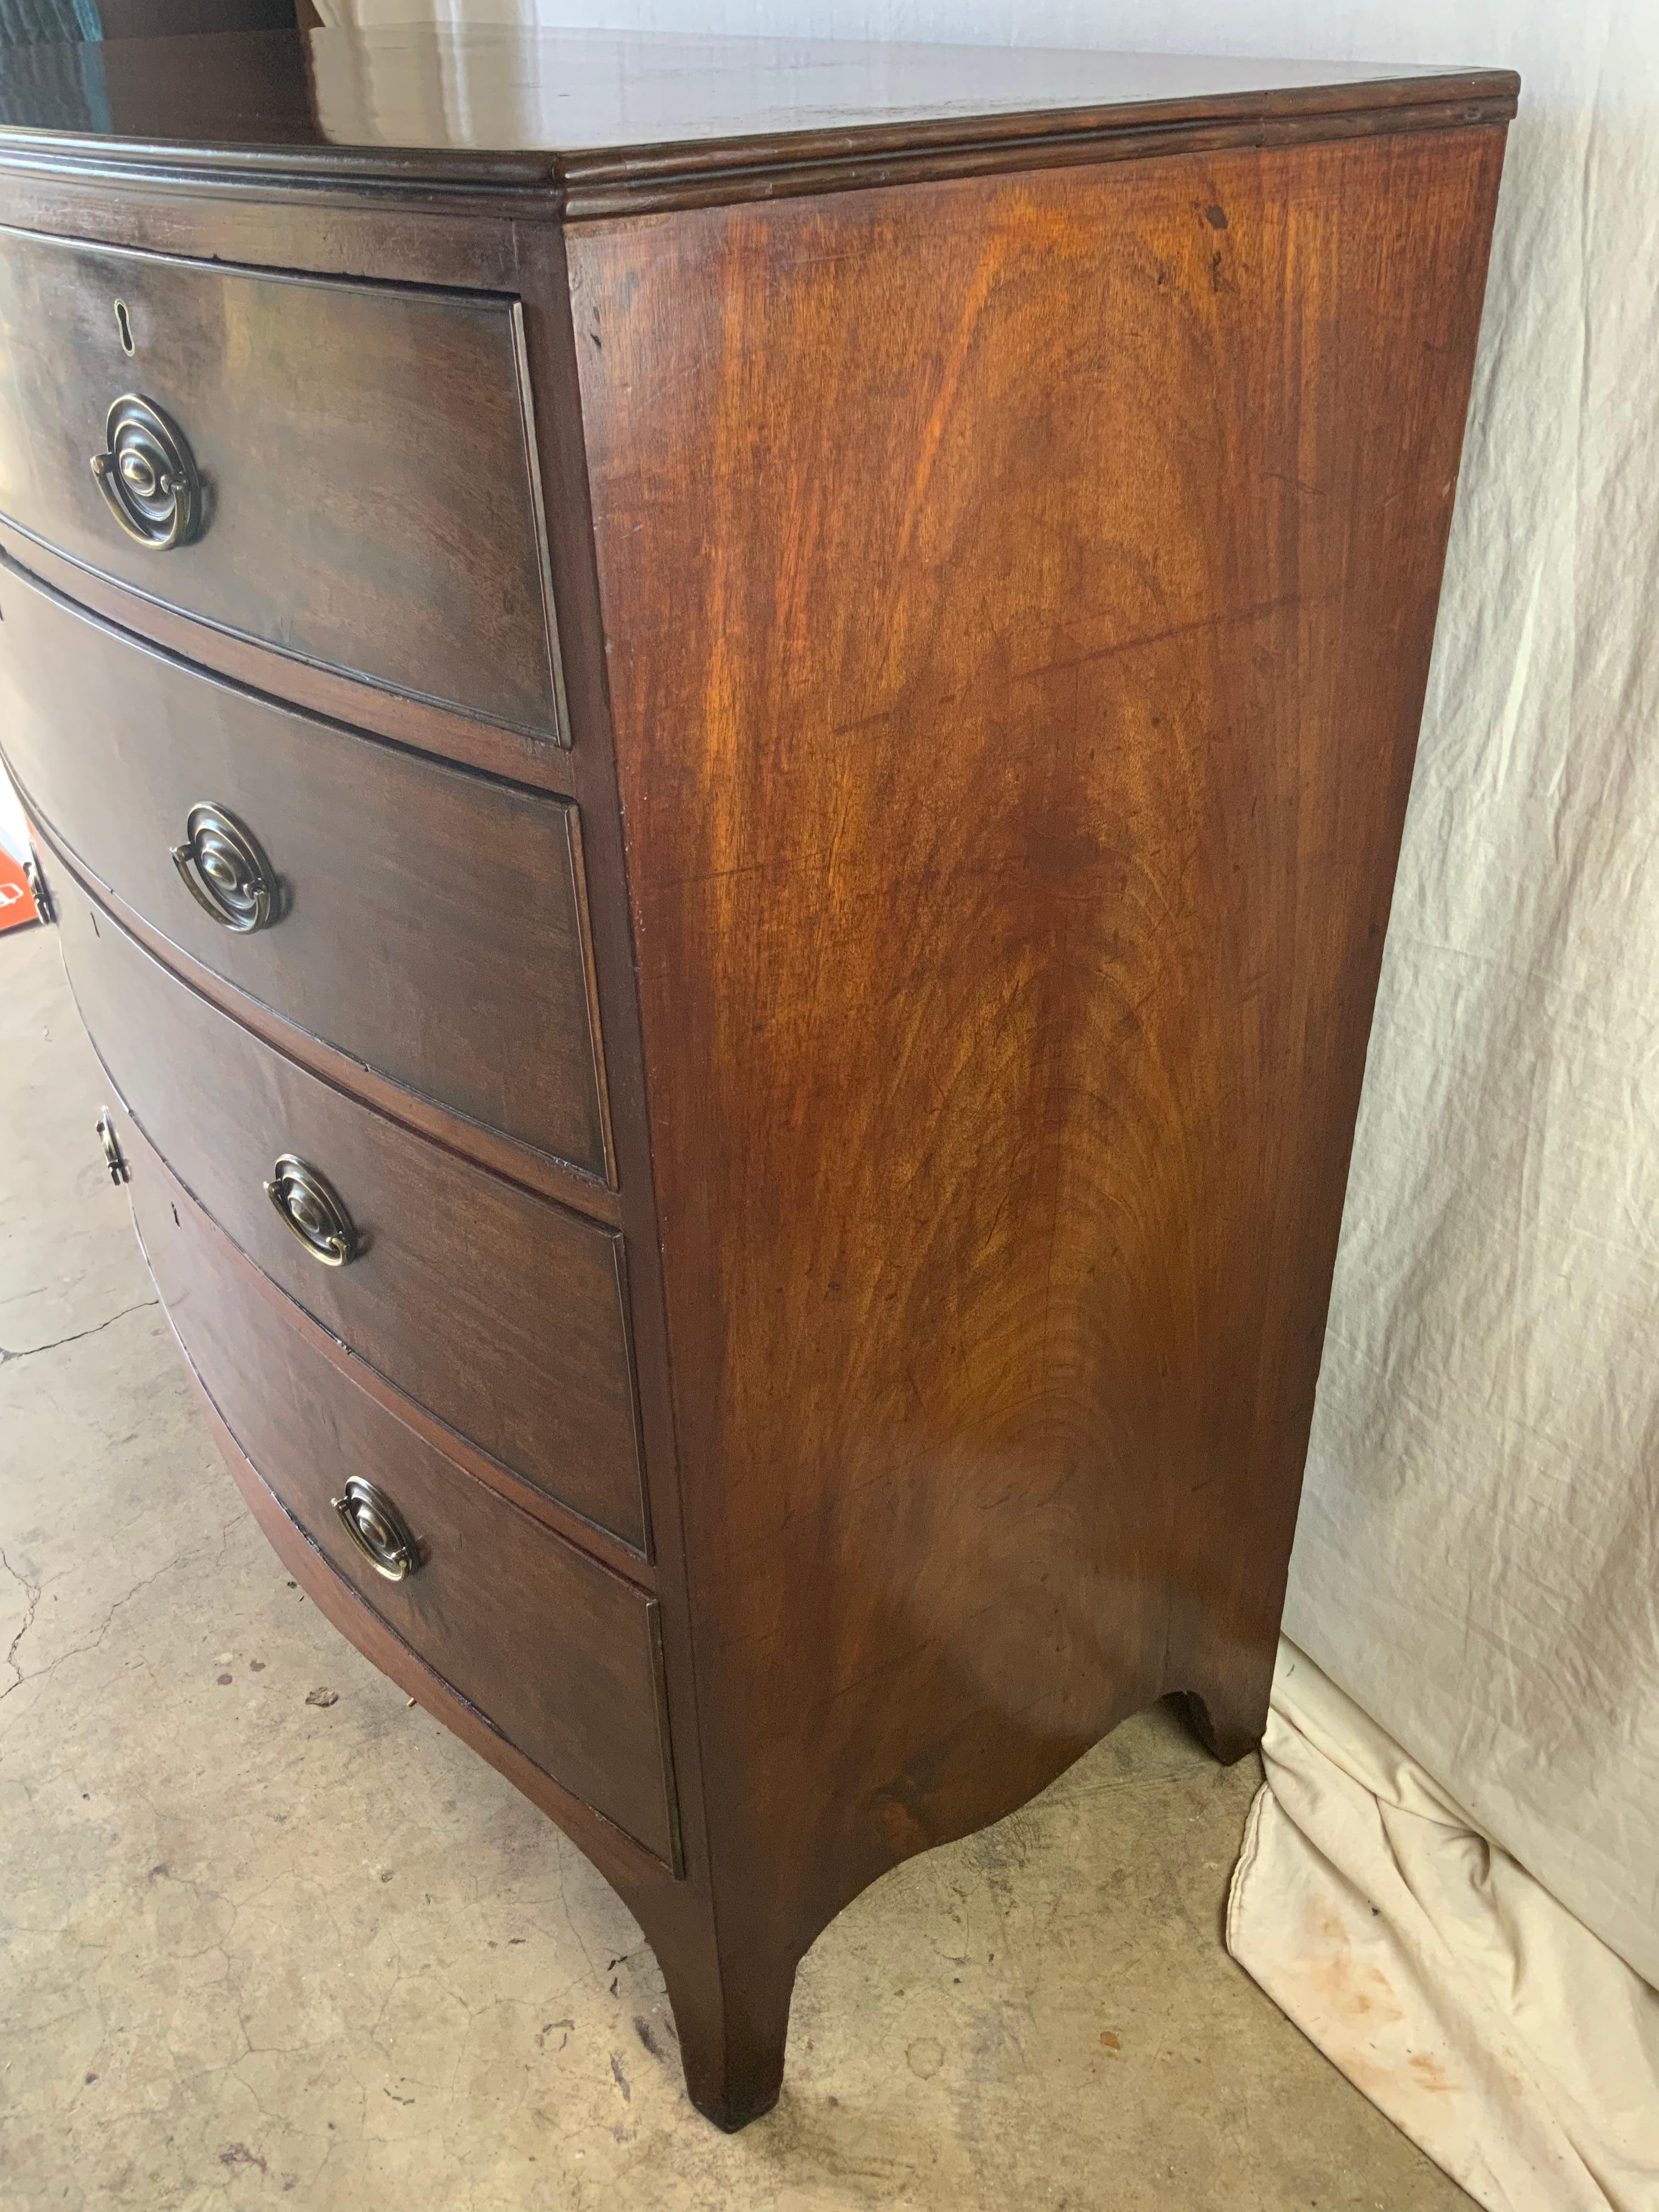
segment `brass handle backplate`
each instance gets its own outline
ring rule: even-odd
[[[263,850],[251,831],[228,810],[204,800],[191,806],[186,818],[185,841],[172,848],[171,856],[179,877],[197,902],[218,925],[239,933],[249,933],[270,926],[276,917],[274,875]]]
[[[155,550],[168,550],[188,544],[198,532],[203,519],[202,486],[194,459],[181,431],[154,402],[132,392],[116,398],[106,415],[105,452],[92,456],[91,469],[111,513],[125,532],[139,544]]]
[[[264,1188],[279,1218],[310,1255],[325,1265],[337,1267],[349,1264],[357,1255],[359,1243],[356,1230],[344,1205],[325,1176],[318,1170],[292,1153],[280,1155]]]
[[[105,1109],[100,1111],[96,1126],[105,1161],[112,1183],[118,1186],[131,1182],[131,1171],[121,1149],[109,1111]]]
[[[371,1482],[361,1477],[349,1478],[342,1494],[331,1502],[352,1542],[376,1572],[391,1580],[403,1580],[417,1570],[422,1561],[415,1539],[391,1500]]]

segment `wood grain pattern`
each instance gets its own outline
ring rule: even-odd
[[[0,509],[21,530],[159,602],[306,660],[550,738],[556,735],[553,667],[514,310],[509,301],[328,283],[210,266],[9,233],[0,258]],[[107,512],[89,467],[115,398],[135,390],[161,406],[185,433],[207,488],[207,519],[197,541],[162,553],[132,544]],[[114,308],[125,304],[136,351],[124,352]]]
[[[416,1092],[606,1178],[609,1171],[595,1018],[590,992],[572,808],[358,736],[216,681],[100,623],[0,560],[5,757],[55,838],[167,939],[283,1018]],[[256,835],[281,883],[277,919],[258,933],[236,933],[201,911],[171,860],[192,805],[204,799],[226,807]]]
[[[64,955],[81,1012],[116,1091],[171,1169],[254,1263],[369,1364],[517,1474],[641,1551],[647,1549],[619,1239],[404,1131],[283,1058],[179,983],[76,891],[60,898]],[[319,1168],[344,1201],[362,1241],[361,1256],[338,1270],[313,1261],[278,1218],[263,1188],[276,1156],[290,1151]]]
[[[568,244],[649,1083],[715,1900],[775,2023],[779,1968],[884,1866],[1021,1802],[1135,1705],[1184,1690],[1222,1754],[1237,1757],[1261,1729],[1378,963],[1431,647],[1504,141],[1474,131],[1065,173],[584,228]],[[757,2058],[740,2102],[776,2091]]]
[[[675,1857],[674,1826],[653,1613],[654,1601],[565,1544],[466,1474],[315,1354],[259,1293],[254,1269],[228,1256],[191,1207],[175,1205],[159,1161],[127,1124],[123,1139],[134,1173],[130,1192],[143,1249],[172,1322],[200,1382],[243,1453],[333,1567],[413,1650],[519,1750],[667,1863]],[[347,1474],[366,1476],[393,1500],[422,1550],[422,1566],[404,1581],[392,1583],[374,1571],[344,1534],[330,1503]]]

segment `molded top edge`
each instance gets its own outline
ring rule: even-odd
[[[1207,127],[1284,137],[1328,121],[1334,127],[1504,120],[1513,111],[1519,84],[1514,72],[1007,48],[407,26],[244,32],[18,47],[0,57],[0,164],[106,173],[167,172],[230,181],[553,193],[573,216],[862,182],[872,161],[884,179],[964,159],[975,168],[1030,165],[1036,152],[1153,132],[1175,141]]]

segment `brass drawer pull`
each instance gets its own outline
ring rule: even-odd
[[[279,1218],[312,1257],[330,1267],[344,1267],[358,1254],[358,1234],[343,1202],[322,1173],[294,1154],[280,1155],[264,1188]]]
[[[131,1171],[121,1149],[109,1111],[105,1109],[100,1111],[96,1126],[106,1164],[112,1183],[118,1187],[131,1182]]]
[[[391,1500],[371,1482],[359,1476],[349,1479],[343,1494],[331,1499],[332,1506],[356,1547],[378,1573],[390,1580],[402,1580],[416,1571],[422,1563],[416,1540]]]
[[[185,820],[185,841],[173,848],[171,856],[179,878],[198,904],[219,925],[239,933],[249,933],[270,926],[276,918],[273,871],[254,835],[228,810],[205,800],[192,805]]]
[[[200,527],[203,508],[201,485],[196,465],[182,433],[155,403],[131,392],[117,398],[108,411],[106,428],[106,451],[91,457],[91,468],[110,511],[125,532],[138,544],[154,550],[167,550],[190,543]]]

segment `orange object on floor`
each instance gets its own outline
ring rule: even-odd
[[[25,864],[0,845],[0,933],[40,920],[41,916]]]

